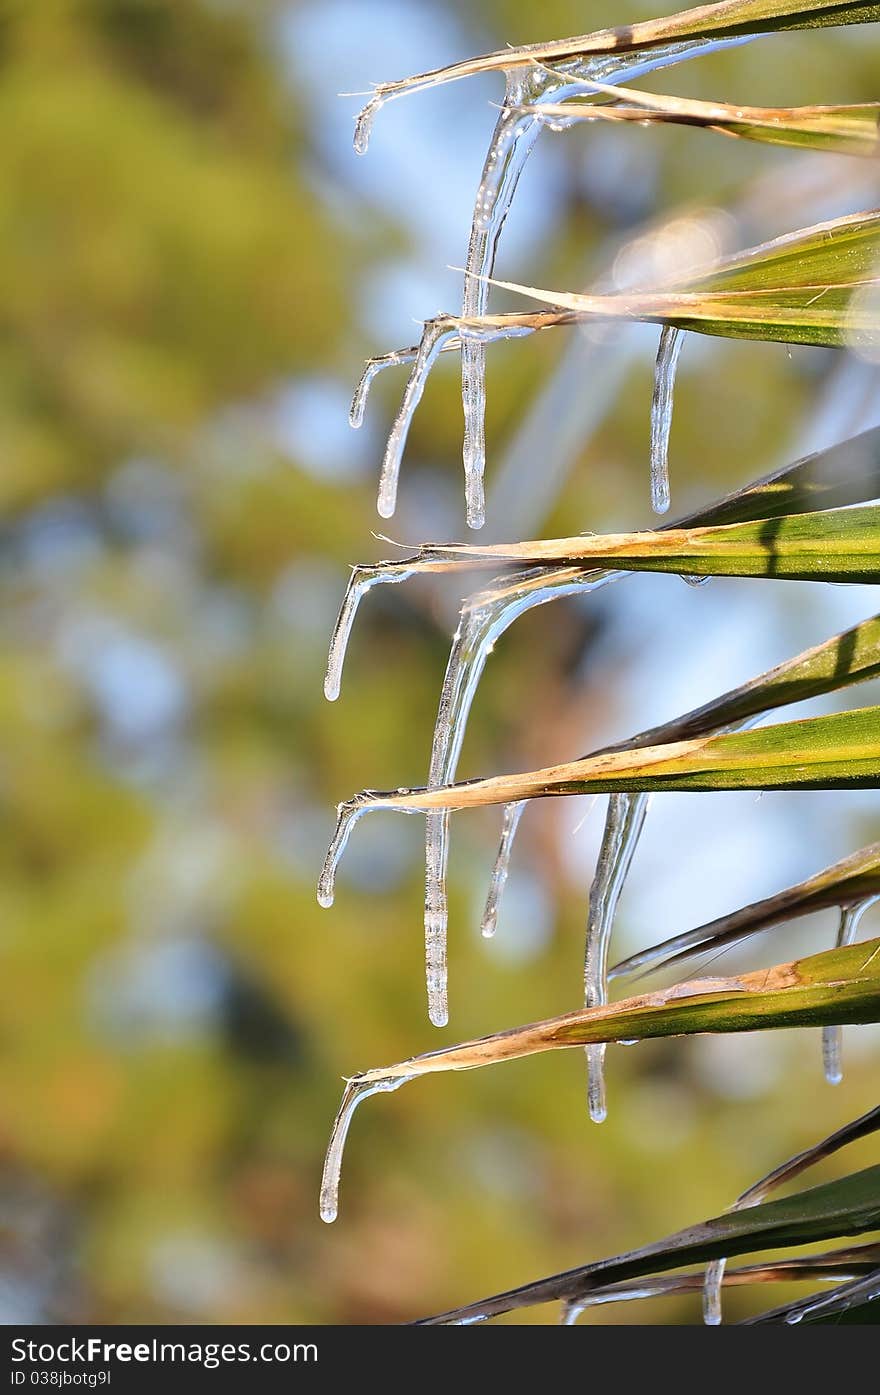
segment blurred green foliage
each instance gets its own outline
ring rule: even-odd
[[[341,1221],[329,1232],[317,1218],[319,1164],[342,1073],[404,1056],[436,1043],[422,1011],[418,829],[399,832],[399,865],[376,877],[366,850],[331,914],[317,909],[313,885],[334,802],[357,787],[423,779],[449,620],[429,592],[375,600],[356,635],[345,694],[334,710],[319,698],[325,640],[347,564],[372,553],[374,475],[319,471],[277,432],[276,402],[297,375],[351,375],[369,337],[356,309],[362,278],[407,238],[333,180],[276,38],[282,5],[186,0],[6,0],[0,7],[0,588],[0,1143],[8,1272],[1,1290],[9,1321],[396,1321],[651,1238],[716,1210],[782,1156],[873,1102],[872,1071],[861,1057],[838,1093],[823,1092],[793,1040],[763,1089],[724,1099],[699,1041],[620,1052],[611,1060],[612,1118],[600,1131],[586,1122],[580,1054],[432,1083],[364,1111],[346,1167]],[[488,675],[466,751],[470,772],[573,755],[613,712],[628,656],[585,686],[578,658],[602,637],[603,625],[563,606],[524,621]],[[538,810],[523,838],[524,855],[561,891],[553,934],[527,964],[474,944],[472,892],[490,861],[491,826],[454,840],[451,1040],[569,1008],[577,999],[583,898],[563,887],[556,810]],[[682,375],[674,470],[704,494],[759,471],[798,424],[816,364],[745,346]],[[648,372],[634,365],[618,407],[582,452],[553,516],[592,525],[642,507]],[[728,191],[756,157],[738,153],[729,173],[712,145],[663,131],[652,143],[657,204]],[[456,477],[460,427],[454,374],[439,373],[413,430],[405,488]],[[614,6],[557,1],[539,14],[488,0],[454,9],[479,39],[536,39],[608,21]],[[576,282],[615,224],[601,200],[580,193],[543,249],[533,280]],[[501,440],[562,349],[544,342],[500,353],[491,368],[491,440]],[[859,46],[822,36],[832,100],[872,96],[847,77]],[[693,1305],[655,1304],[645,1321],[693,1319]],[[377,391],[376,420],[386,419],[397,384]],[[817,49],[798,39],[790,48],[805,72]],[[717,449],[706,451],[706,399]]]

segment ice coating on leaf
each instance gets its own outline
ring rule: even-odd
[[[655,513],[662,514],[668,511],[670,504],[670,493],[668,463],[669,440],[672,418],[675,377],[679,358],[684,339],[683,330],[665,325],[661,330],[655,366],[654,385],[651,410],[650,472],[652,506]]]
[[[383,369],[402,365],[413,361],[418,355],[418,345],[407,348],[393,351],[367,360],[354,392],[349,413],[350,425],[356,429],[362,427],[368,397],[373,380]]]
[[[822,1046],[823,1068],[827,1084],[838,1085],[843,1080],[842,1059],[843,1028],[837,1025],[822,1028]],[[849,946],[854,942],[863,915],[879,898],[874,895],[859,902],[841,906],[839,926],[835,942],[837,947]]]
[[[353,568],[331,637],[324,683],[324,695],[329,702],[337,700],[340,693],[342,672],[348,644],[359,605],[366,595],[378,584],[394,584],[407,580],[414,572],[405,566],[394,568],[381,563],[377,566],[364,565]]]
[[[607,1003],[608,951],[618,902],[641,835],[651,797],[643,793],[610,795],[604,832],[595,874],[589,895],[584,970],[584,1003],[589,1008]],[[595,1122],[603,1122],[607,1113],[604,1068],[606,1048],[604,1043],[585,1047],[588,1075],[587,1099],[590,1118]]]
[[[527,806],[527,800],[507,804],[503,809],[502,831],[484,911],[481,922],[481,933],[484,938],[490,938],[495,934],[500,900],[503,890],[508,878],[510,860],[514,841],[521,818]]]
[[[411,1077],[405,1075],[374,1082],[363,1082],[355,1078],[347,1082],[339,1109],[334,1122],[324,1162],[320,1194],[320,1217],[326,1224],[336,1221],[338,1211],[338,1196],[344,1149],[346,1140],[355,1110],[362,1101],[375,1094],[394,1091],[407,1082]]]

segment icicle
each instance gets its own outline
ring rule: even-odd
[[[601,1006],[607,1002],[608,949],[618,902],[640,838],[650,799],[647,794],[625,794],[610,795],[604,833],[595,874],[589,896],[584,975],[585,1007]],[[604,1076],[605,1044],[585,1047],[588,1072],[588,1107],[591,1120],[602,1123],[607,1113]]]
[[[355,429],[360,428],[363,422],[366,405],[373,379],[386,368],[398,366],[414,361],[418,354],[418,347],[410,347],[368,359],[355,389],[349,413],[350,425]]]
[[[448,914],[446,887],[446,870],[448,858],[450,820],[448,811],[441,811],[440,815],[429,813],[426,820],[426,862],[424,923],[426,983],[429,1019],[434,1026],[442,1027],[448,1024],[448,991],[447,936]]]
[[[705,1325],[720,1325],[722,1321],[722,1290],[723,1280],[726,1264],[726,1259],[722,1258],[708,1264],[706,1269],[704,1282],[702,1307],[703,1311],[703,1320]]]
[[[334,1122],[325,1158],[320,1191],[320,1217],[326,1224],[336,1221],[338,1211],[338,1195],[344,1147],[354,1113],[359,1104],[367,1098],[378,1093],[394,1091],[413,1077],[408,1074],[380,1081],[367,1083],[353,1079],[347,1082],[339,1109]]]
[[[428,789],[454,782],[470,711],[487,660],[496,641],[519,616],[530,609],[563,596],[594,590],[625,574],[606,572],[582,572],[568,567],[549,580],[546,572],[537,569],[506,577],[499,591],[486,591],[476,597],[463,609],[451,648],[442,688],[432,744]],[[432,810],[426,814],[426,861],[425,930],[427,974],[430,982],[429,998],[439,1018],[447,1007],[445,982],[447,919],[446,883],[448,862],[450,814],[448,810]]]
[[[413,414],[421,398],[430,369],[447,341],[457,337],[457,330],[446,317],[439,317],[426,322],[423,334],[405,391],[400,410],[388,438],[380,474],[377,510],[382,517],[391,517],[395,510],[398,478],[403,451]]]
[[[527,800],[506,804],[503,814],[502,832],[481,924],[481,933],[484,938],[491,938],[495,933],[500,899],[507,880],[512,849],[519,823],[527,805]]]
[[[370,99],[358,114],[355,121],[354,142],[354,148],[357,154],[362,155],[367,152],[373,123],[377,114],[385,103],[385,98],[381,95],[377,94]]]
[[[796,1325],[811,1315],[819,1314],[825,1309],[829,1314],[846,1312],[850,1307],[874,1301],[880,1296],[880,1275],[876,1272],[864,1277],[857,1278],[827,1294],[818,1294],[806,1300],[786,1315],[784,1320],[787,1325]]]
[[[354,798],[337,805],[337,823],[325,859],[318,882],[317,895],[318,904],[326,909],[333,905],[335,889],[335,874],[354,827],[365,813],[375,810],[383,809],[410,814],[418,811],[394,803],[394,798],[365,791]],[[396,793],[402,796],[411,792],[401,787]]]
[[[716,45],[696,41],[663,47],[641,55],[603,55],[550,67],[522,63],[505,71],[505,103],[499,115],[484,164],[476,200],[468,248],[461,317],[468,320],[485,315],[499,237],[523,169],[543,124],[541,114],[516,109],[583,92],[593,93],[592,81],[636,76]],[[462,359],[462,400],[465,426],[463,452],[467,522],[470,528],[482,528],[485,517],[483,481],[485,462],[485,346],[493,339],[532,332],[524,327],[458,333],[444,316],[427,323],[419,350],[402,350],[368,361],[353,398],[349,419],[354,427],[360,425],[372,379],[384,367],[415,360],[402,405],[387,444],[380,481],[378,508],[382,517],[390,517],[394,511],[401,458],[412,415],[423,392],[426,377],[438,353],[460,343]],[[355,148],[365,152],[372,121],[384,102],[443,80],[440,76],[393,91],[379,91],[371,98],[356,121]]]
[[[487,309],[489,287],[486,278],[492,275],[498,242],[521,174],[542,125],[534,116],[508,110],[523,103],[526,91],[536,83],[531,70],[520,67],[505,72],[505,104],[496,122],[478,188],[466,261],[462,308],[464,319],[484,315]],[[485,513],[483,482],[485,460],[485,343],[469,338],[462,342],[462,402],[464,417],[463,461],[465,480],[467,526],[477,530],[484,525]]]
[[[719,45],[718,41],[695,40],[670,45],[639,54],[605,54],[548,67],[534,63],[529,66],[520,65],[506,70],[504,104],[493,131],[477,194],[466,262],[462,315],[467,319],[485,314],[488,302],[488,278],[492,276],[499,239],[523,170],[544,123],[540,115],[515,109],[525,105],[534,106],[550,100],[558,102],[581,91],[594,96],[593,80],[615,81],[633,78]],[[485,462],[485,346],[477,340],[462,343],[462,400],[465,424],[463,455],[468,525],[474,529],[484,526],[483,478]]]
[[[835,1085],[841,1083],[843,1077],[842,1064],[842,1049],[843,1029],[838,1024],[822,1028],[822,1047],[824,1075],[828,1084]],[[841,906],[839,927],[836,939],[836,947],[841,948],[854,943],[860,922],[864,914],[880,897],[871,896],[861,901]]]
[[[334,701],[339,698],[342,672],[349,639],[358,608],[364,597],[377,585],[398,583],[406,580],[414,574],[413,569],[403,566],[397,568],[382,564],[376,566],[358,566],[353,568],[331,637],[324,683],[324,694],[327,700]]]
[[[659,514],[667,512],[670,506],[668,459],[669,438],[672,419],[674,386],[678,361],[684,339],[682,330],[665,325],[661,330],[655,366],[654,386],[651,409],[651,434],[650,451],[652,508]]]

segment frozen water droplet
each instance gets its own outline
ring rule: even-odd
[[[661,330],[655,366],[654,388],[651,409],[651,440],[650,447],[652,508],[659,514],[667,512],[670,506],[668,459],[669,438],[672,419],[675,376],[684,337],[682,330],[665,325]]]
[[[333,1125],[324,1164],[320,1194],[320,1216],[325,1223],[332,1223],[337,1219],[339,1185],[345,1144],[354,1112],[360,1103],[367,1098],[378,1093],[394,1091],[414,1077],[403,1074],[386,1080],[372,1082],[353,1079],[347,1082],[339,1109]]]
[[[610,795],[604,832],[595,874],[590,890],[585,952],[584,995],[586,1008],[599,1006],[607,1003],[608,951],[618,902],[640,838],[650,800],[648,794],[623,794]],[[607,1115],[604,1070],[606,1048],[603,1043],[585,1047],[588,1075],[588,1111],[593,1122],[602,1122]]]
[[[841,1083],[843,1078],[842,1061],[842,1052],[843,1030],[838,1024],[822,1028],[822,1049],[824,1074],[828,1084],[835,1085]],[[861,901],[841,906],[839,926],[836,938],[836,947],[841,948],[854,943],[861,920],[864,914],[880,897],[871,896]]]
[[[502,831],[491,880],[485,908],[481,923],[481,933],[484,938],[490,938],[495,934],[500,900],[508,875],[512,849],[519,823],[528,801],[521,801],[508,804],[504,807],[502,827]]]

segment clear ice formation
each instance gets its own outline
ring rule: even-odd
[[[662,514],[668,511],[671,502],[670,493],[668,459],[669,441],[672,418],[675,377],[679,358],[684,339],[683,330],[665,325],[661,330],[656,361],[651,413],[650,468],[652,506],[655,513]]]
[[[822,1028],[822,1050],[824,1075],[828,1084],[836,1085],[843,1080],[842,1052],[843,1028],[837,1024]],[[880,897],[872,896],[861,901],[842,906],[840,910],[840,919],[836,942],[836,947],[844,947],[854,943],[861,920],[864,914]]]
[[[342,672],[348,644],[356,615],[361,601],[376,585],[401,583],[413,575],[413,570],[405,565],[393,569],[384,563],[375,566],[365,565],[353,568],[331,637],[323,689],[326,700],[336,701],[340,693]]]
[[[497,926],[497,918],[500,898],[507,880],[514,839],[522,816],[527,806],[527,801],[518,801],[506,805],[503,810],[502,831],[484,911],[481,922],[481,934],[485,939],[494,936]]]
[[[324,909],[333,906],[335,887],[335,877],[339,862],[346,847],[354,827],[364,814],[371,811],[382,809],[411,814],[417,812],[403,805],[396,804],[393,797],[365,790],[356,797],[337,806],[337,822],[319,878],[317,893],[318,904]],[[401,788],[396,792],[402,796],[411,793],[408,789]]]
[[[650,799],[646,793],[622,793],[609,796],[605,826],[595,874],[589,893],[584,972],[584,1001],[587,1008],[604,1005],[607,1001],[608,967],[608,951],[618,902],[641,835]],[[595,1122],[603,1122],[607,1113],[604,1066],[606,1050],[605,1043],[585,1047],[588,1076],[587,1099],[590,1118]]]
[[[493,131],[477,191],[467,253],[461,314],[465,320],[485,315],[500,236],[526,163],[544,123],[541,114],[520,109],[562,100],[578,93],[596,97],[593,83],[631,80],[652,71],[747,39],[685,41],[639,52],[599,54],[546,66],[533,60],[516,63],[504,70],[505,88],[504,102]],[[477,530],[485,523],[484,477],[485,461],[485,334],[457,336],[442,316],[425,326],[428,332],[406,390],[405,400],[389,438],[380,482],[379,513],[386,518],[393,512],[400,461],[412,415],[423,391],[425,379],[438,353],[458,339],[461,348],[464,427],[463,457],[467,524]],[[388,100],[444,82],[440,73],[393,92],[376,91],[357,118],[354,142],[357,153],[365,153],[375,115]],[[367,390],[376,372],[390,363],[407,361],[408,351],[369,361],[352,405],[352,423],[357,424],[362,417]],[[677,357],[677,348],[670,348],[670,357]]]
[[[447,664],[432,743],[428,785],[431,789],[454,782],[469,715],[488,658],[499,638],[520,615],[533,607],[567,595],[593,591],[622,575],[610,572],[582,571],[569,567],[553,574],[536,568],[501,580],[494,590],[488,589],[463,606]],[[446,975],[447,905],[446,887],[449,849],[450,811],[433,809],[426,814],[426,860],[425,933],[429,988],[429,1016],[448,1020]],[[496,919],[507,868],[503,867],[504,875],[494,886],[494,911]],[[505,809],[506,842],[512,844],[516,823]],[[502,865],[506,858],[499,848]]]
[[[334,1122],[325,1158],[320,1191],[320,1217],[326,1224],[336,1221],[338,1211],[338,1197],[342,1163],[345,1144],[354,1112],[361,1102],[372,1095],[396,1090],[413,1077],[404,1075],[376,1082],[364,1082],[354,1079],[347,1082],[339,1110]]]

